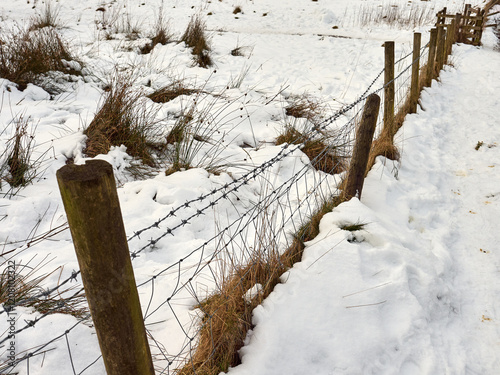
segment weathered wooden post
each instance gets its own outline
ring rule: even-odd
[[[395,97],[394,68],[395,62],[395,45],[393,41],[386,41],[384,45],[385,49],[385,59],[384,82],[384,115],[383,119],[384,127],[384,131],[389,133],[391,142],[395,133],[394,127]]]
[[[469,23],[469,19],[466,17],[469,17],[471,13],[471,4],[465,4],[464,13],[465,19],[465,23],[467,24]]]
[[[435,58],[437,41],[437,37],[438,29],[434,28],[430,30],[429,52],[427,65],[426,82],[426,86],[430,88],[432,81],[435,77]]]
[[[436,77],[439,76],[439,71],[443,68],[445,60],[445,52],[446,54],[445,45],[446,31],[444,27],[445,26],[442,26],[438,27],[437,43],[436,54],[436,68],[435,66],[436,73]]]
[[[455,18],[455,29],[454,42],[452,43],[456,43],[461,41],[461,34],[460,36],[461,31],[462,15],[458,13],[456,13]]]
[[[375,94],[370,94],[366,101],[360,125],[356,133],[356,140],[351,161],[349,168],[346,185],[344,192],[344,199],[348,200],[356,196],[360,199],[364,182],[370,150],[377,121],[380,104],[380,97]]]
[[[413,60],[411,81],[410,98],[410,104],[409,113],[416,113],[417,109],[418,100],[419,94],[419,82],[420,60],[421,37],[421,33],[414,33],[413,48]]]
[[[448,57],[452,52],[452,48],[455,41],[456,21],[455,19],[452,19],[451,24],[447,25],[447,29],[445,47],[445,56],[444,63],[447,64],[448,62]]]
[[[57,171],[57,178],[73,240],[87,299],[97,334],[107,375],[153,375],[154,371],[128,248],[112,167],[109,163],[101,160],[92,160],[83,165],[66,165]]]
[[[436,26],[440,24],[445,24],[446,20],[446,17],[447,7],[444,7],[439,13],[438,11],[437,18],[437,22]]]
[[[477,15],[477,18],[475,19],[474,30],[474,35],[472,40],[472,44],[476,46],[480,46],[481,45],[481,41],[483,29],[483,25],[485,16],[485,10],[480,10]]]

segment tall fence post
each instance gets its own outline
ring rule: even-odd
[[[462,20],[462,15],[458,13],[456,13],[455,18],[455,28],[454,43],[461,42],[460,27]]]
[[[384,129],[391,135],[391,141],[395,133],[394,127],[395,95],[394,70],[395,60],[395,45],[393,41],[387,41],[384,43],[385,51],[385,59],[384,82],[384,119],[383,117]]]
[[[435,60],[437,40],[437,36],[438,30],[434,28],[430,30],[429,52],[427,65],[426,82],[426,86],[430,88],[432,81],[435,77]]]
[[[472,44],[476,46],[480,46],[481,44],[482,33],[485,14],[485,10],[480,10],[477,15],[477,17],[474,24],[474,35],[472,40]]]
[[[101,160],[92,160],[83,165],[66,165],[57,171],[57,178],[73,240],[88,303],[95,327],[107,375],[153,375],[154,371],[129,252],[111,164]]]
[[[441,26],[439,27],[438,28],[437,40],[436,57],[436,64],[435,71],[436,77],[439,76],[439,73],[443,67],[445,62],[445,55],[446,51],[445,46],[446,31],[444,27],[445,26]]]
[[[447,64],[448,62],[448,57],[452,52],[452,48],[455,41],[456,20],[452,18],[451,24],[447,26],[446,41],[445,45],[446,44],[445,48],[446,48],[445,54],[445,58],[444,63]]]
[[[419,82],[420,60],[421,37],[421,33],[414,33],[413,48],[413,60],[411,81],[410,98],[410,106],[409,113],[416,113],[417,109],[418,100],[419,94]]]
[[[360,199],[364,182],[370,150],[377,121],[380,104],[380,97],[375,94],[370,94],[366,101],[360,125],[356,133],[356,140],[348,173],[346,185],[344,192],[344,198],[348,200],[356,196]]]

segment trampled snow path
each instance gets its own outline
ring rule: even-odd
[[[379,160],[367,178],[361,201],[354,199],[340,206],[322,219],[320,236],[308,244],[303,260],[286,275],[286,282],[278,286],[265,302],[254,311],[255,328],[241,352],[243,364],[229,371],[230,375],[313,374],[474,374],[491,375],[500,373],[500,255],[498,226],[500,215],[500,104],[499,53],[487,48],[457,46],[454,51],[455,68],[447,68],[441,75],[441,82],[436,82],[422,94],[422,110],[408,118],[396,138],[403,151],[401,165]],[[355,232],[341,230],[340,225],[365,222],[365,229]]]

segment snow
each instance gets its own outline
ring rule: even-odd
[[[283,148],[272,143],[287,120],[284,109],[290,96],[306,93],[318,97],[330,114],[359,98],[383,67],[383,41],[396,40],[396,57],[410,53],[413,31],[423,32],[423,45],[428,41],[430,25],[402,28],[379,25],[360,25],[354,20],[368,6],[426,7],[432,14],[446,5],[450,13],[463,9],[463,2],[439,0],[424,2],[347,0],[243,1],[131,0],[115,2],[58,0],[61,31],[83,62],[67,61],[65,65],[84,72],[85,79],[60,80],[61,94],[51,94],[32,83],[22,92],[6,79],[0,79],[0,156],[13,133],[13,121],[22,114],[34,131],[36,155],[41,155],[41,173],[32,183],[12,196],[5,181],[0,188],[0,245],[3,263],[11,260],[30,266],[44,260],[38,275],[50,273],[42,285],[46,289],[71,276],[78,264],[68,229],[33,244],[28,241],[67,222],[54,173],[71,158],[79,165],[86,160],[84,132],[102,101],[103,87],[119,70],[132,71],[138,88],[146,93],[182,77],[205,91],[197,97],[197,114],[212,119],[217,126],[210,136],[216,146],[205,146],[196,158],[202,165],[209,159],[228,165],[221,174],[213,174],[200,167],[165,175],[165,165],[137,181],[128,169],[136,163],[122,144],[97,157],[113,164],[130,250],[136,255],[133,264],[146,325],[158,343],[151,343],[157,369],[171,371],[183,361],[175,357],[197,331],[200,311],[195,308],[199,300],[216,290],[225,266],[213,255],[223,249],[238,262],[249,261],[249,249],[257,246],[259,229],[279,234],[274,240],[283,247],[289,234],[309,215],[323,195],[334,192],[341,176],[315,171],[301,150],[293,150],[256,178],[244,177],[249,170],[283,154]],[[282,281],[253,313],[253,325],[240,352],[242,364],[228,370],[229,375],[314,374],[500,374],[500,317],[500,258],[498,222],[500,210],[500,129],[498,125],[500,81],[498,77],[500,53],[493,50],[494,36],[488,28],[481,48],[455,44],[450,66],[446,66],[439,79],[422,92],[418,113],[409,115],[394,139],[403,156],[398,163],[380,157],[366,178],[362,198],[343,203],[322,218],[319,236],[307,243],[303,259],[281,277]],[[41,317],[34,325],[16,335],[16,352],[21,356],[51,341],[36,355],[6,372],[24,374],[105,374],[94,327],[62,313],[45,316],[24,307],[16,307],[18,329]],[[211,70],[193,66],[191,52],[182,42],[158,46],[148,56],[136,53],[145,37],[128,42],[123,34],[111,40],[104,39],[97,28],[107,15],[119,9],[128,11],[145,31],[152,28],[162,5],[172,31],[180,36],[193,14],[203,15],[211,35],[215,65]],[[13,0],[0,4],[1,32],[43,10],[44,2]],[[183,96],[162,105],[151,104],[164,127],[173,126],[172,115],[189,106],[193,98]],[[356,113],[354,108],[331,125],[339,129]],[[262,291],[258,283],[243,296],[248,303]],[[0,332],[8,332],[6,313],[0,315]],[[244,56],[231,56],[230,51],[237,46],[244,47]],[[0,362],[6,361],[8,346],[0,347]],[[353,224],[363,224],[358,231],[341,229]],[[232,14],[235,5],[241,6],[244,13]],[[167,228],[175,228],[174,235],[165,235]],[[105,5],[107,14],[95,10]]]

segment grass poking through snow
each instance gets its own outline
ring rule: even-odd
[[[90,124],[83,132],[87,137],[86,146],[84,152],[88,157],[92,157],[109,152],[111,146],[119,146],[123,144],[127,147],[127,153],[132,156],[141,159],[145,165],[156,166],[156,161],[154,155],[154,149],[162,146],[157,144],[161,130],[156,119],[156,111],[148,106],[141,92],[133,89],[133,82],[131,78],[126,76],[116,76],[109,86],[109,90],[105,95],[103,103]]]
[[[188,47],[192,48],[192,54],[194,55],[196,64],[201,67],[207,68],[213,65],[212,59],[210,55],[211,48],[205,31],[206,27],[205,23],[199,15],[192,17],[184,33],[181,38],[181,41],[186,43]]]

